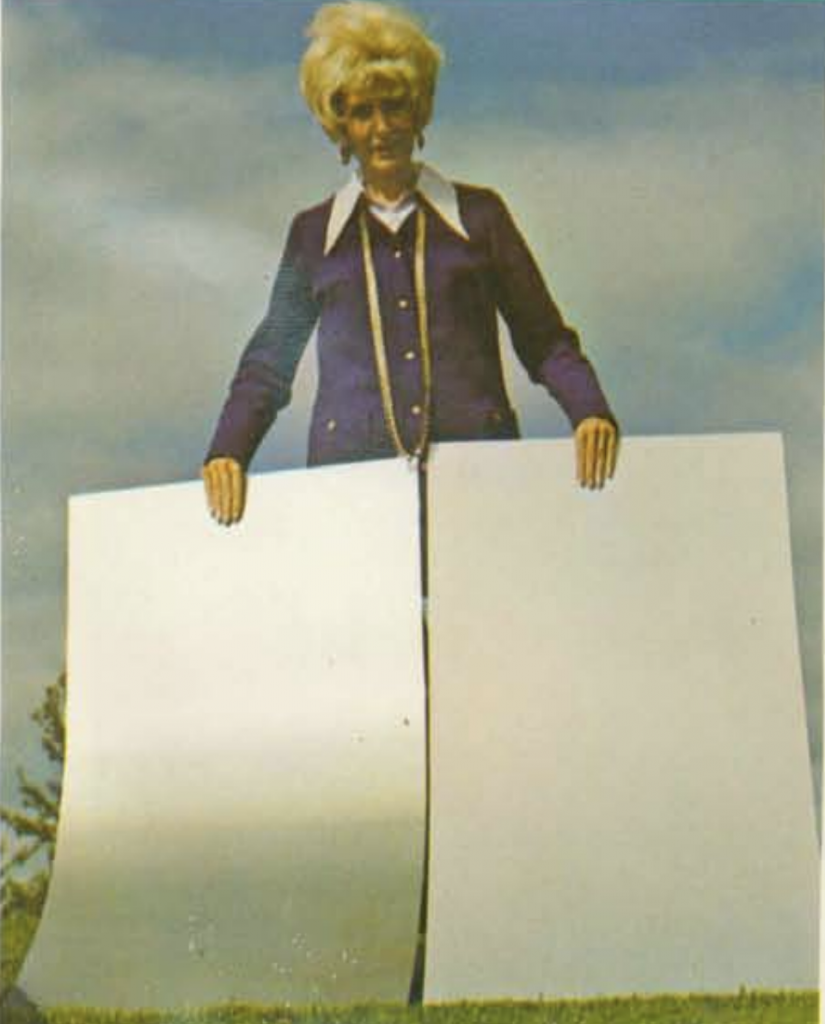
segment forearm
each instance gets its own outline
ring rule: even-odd
[[[291,382],[286,381],[262,361],[242,359],[231,385],[229,394],[221,412],[205,461],[218,457],[228,457],[234,459],[245,469],[249,464],[263,438],[275,419],[278,412],[288,404],[291,396]]]
[[[594,368],[583,352],[577,332],[565,322],[526,243],[503,202],[497,196],[492,234],[492,251],[497,289],[497,304],[508,326],[516,353],[533,381],[544,386],[563,409],[574,429],[584,420],[593,417],[605,419],[617,425]]]
[[[242,355],[208,451],[206,461],[218,457],[230,457],[246,468],[278,412],[288,404],[296,371],[319,312],[310,281],[298,218],[292,223],[283,256],[273,287],[266,315],[250,339]]]
[[[543,385],[562,408],[574,429],[585,419],[595,417],[608,420],[618,428],[618,424],[602,388],[595,370],[576,342],[560,340],[538,366],[533,379]]]

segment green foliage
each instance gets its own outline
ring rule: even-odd
[[[412,1008],[394,1004],[374,1004],[333,1007],[269,1007],[240,1003],[178,1011],[109,1011],[97,1009],[59,1008],[43,1012],[44,1024],[817,1024],[817,994],[813,992],[743,992],[736,995],[712,995],[632,997],[556,1001],[464,1003]],[[16,1018],[13,1012],[4,1018],[4,1024],[26,1024],[31,1018]]]
[[[0,992],[4,993],[14,984],[34,935],[39,919],[37,914],[26,912],[4,910],[0,938]]]
[[[11,873],[28,863],[40,852],[44,852],[50,865],[54,857],[61,786],[60,778],[49,780],[43,785],[32,782],[22,768],[18,768],[17,779],[23,810],[0,807],[0,819],[14,833],[19,845],[7,863],[4,856],[3,869],[4,886]],[[65,758],[65,730],[64,715],[66,678],[64,672],[47,689],[41,704],[30,716],[40,728],[41,745],[49,760],[60,769]],[[5,907],[5,892],[0,890],[0,896]]]
[[[46,896],[55,847],[62,777],[50,779],[41,785],[32,781],[22,769],[18,769],[17,778],[22,808],[0,808],[0,819],[5,827],[0,848],[0,911],[2,915],[2,930],[0,934],[0,994],[5,993],[14,982],[35,932]],[[49,760],[60,772],[65,754],[65,731],[64,716],[66,677],[62,673],[56,682],[47,687],[43,700],[31,717],[40,729],[40,743]],[[46,865],[34,870],[38,858]]]

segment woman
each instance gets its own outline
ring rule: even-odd
[[[504,386],[498,346],[497,311],[504,315],[518,356],[535,382],[543,384],[564,409],[575,431],[577,475],[583,487],[601,487],[614,472],[618,439],[616,422],[574,331],[564,323],[524,242],[500,197],[488,189],[450,183],[432,168],[413,159],[430,119],[441,52],[407,13],[380,3],[357,1],[322,6],[307,31],[311,41],[301,65],[301,88],[308,105],[347,163],[354,156],[359,172],[338,193],[293,219],[266,316],[244,350],[202,471],[211,514],[222,524],[236,523],[243,514],[247,465],[278,412],[289,403],[296,367],[317,321],[319,381],[309,438],[309,465],[402,455],[425,458],[430,442],[517,438],[519,429]]]

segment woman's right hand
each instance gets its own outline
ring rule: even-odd
[[[228,457],[218,457],[210,460],[202,469],[202,477],[204,482],[208,507],[213,518],[223,525],[232,525],[241,519],[244,511],[246,494],[246,473],[238,461]]]

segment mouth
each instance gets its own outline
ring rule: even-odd
[[[371,150],[371,157],[373,161],[384,163],[396,163],[406,160],[409,156],[399,147],[383,147]]]
[[[390,138],[374,143],[371,148],[373,153],[380,155],[395,155],[403,151],[405,147],[405,140],[400,138]]]

